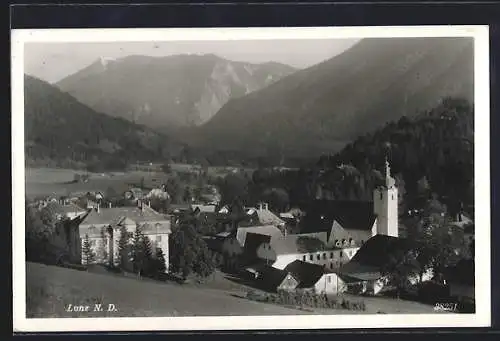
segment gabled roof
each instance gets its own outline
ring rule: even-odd
[[[310,238],[315,238],[321,241],[326,244],[326,233],[320,232],[321,233],[299,234],[290,234],[276,238],[271,239],[270,244],[272,248],[277,255],[292,254],[302,253],[307,252],[300,249],[297,243],[298,240],[303,237]]]
[[[168,221],[168,218],[147,206],[143,206],[142,210],[138,207],[122,207],[104,208],[100,208],[98,213],[95,209],[91,210],[82,223],[82,225],[97,225],[108,224],[113,225],[118,224],[126,218],[128,218],[137,223],[154,222],[164,222]]]
[[[261,224],[268,225],[283,225],[286,223],[285,222],[268,209],[257,209],[256,212],[258,216],[258,218]]]
[[[51,209],[54,213],[58,214],[62,214],[62,215],[70,213],[82,213],[86,212],[86,210],[72,203],[71,203],[67,205],[61,205],[60,203],[56,202],[48,202],[46,208]]]
[[[325,270],[323,266],[311,263],[304,262],[299,260],[296,260],[286,266],[284,270],[292,275],[299,283],[298,288],[309,288],[315,285],[325,272]]]
[[[198,208],[201,213],[215,213],[216,211],[216,206],[214,205],[208,205],[196,204],[192,204],[191,207],[193,211],[197,209]]]
[[[323,200],[314,200],[306,211],[306,215],[301,222],[301,232],[305,233],[318,232],[328,232],[328,239],[335,220],[344,230],[351,231],[371,231],[376,218],[373,208],[373,202],[367,201],[345,201]]]
[[[410,244],[408,240],[391,236],[381,235],[376,235],[368,240],[356,253],[353,258],[339,269],[339,273],[362,280],[377,279],[381,277],[384,267],[391,263],[392,259],[400,253],[404,253],[410,250]]]
[[[263,264],[258,264],[247,269],[258,274],[257,279],[257,283],[259,287],[269,290],[275,291],[285,279],[289,273],[283,270],[277,269],[271,266]]]
[[[264,225],[260,226],[240,227],[237,230],[237,239],[240,245],[243,246],[245,245],[245,240],[248,233],[252,233],[264,235],[269,236],[273,236],[277,237],[282,235],[282,232],[276,227],[272,225]]]

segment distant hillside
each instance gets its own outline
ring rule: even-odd
[[[373,189],[383,181],[383,175],[385,156],[390,160],[391,174],[395,177],[402,203],[399,213],[404,214],[406,208],[418,208],[433,193],[437,194],[439,199],[448,206],[449,212],[456,212],[460,204],[472,217],[474,212],[474,107],[465,100],[454,98],[446,98],[435,107],[414,117],[403,117],[386,125],[372,133],[361,136],[337,153],[320,157],[315,167],[305,168],[297,171],[279,172],[260,171],[252,177],[258,191],[269,188],[283,188],[288,194],[290,206],[307,207],[313,199],[336,200],[356,200],[369,201],[373,200]]]
[[[306,69],[298,71],[263,89],[230,101],[219,111],[215,117],[193,134],[200,137],[198,143],[228,149],[252,150],[258,153],[297,154],[308,155],[335,152],[358,136],[383,126],[386,122],[399,119],[403,115],[412,115],[435,106],[443,98],[448,96],[459,97],[473,102],[473,40],[468,38],[378,38],[363,40],[345,52],[329,60]]]
[[[132,56],[114,60],[101,58],[86,68],[58,82],[57,86],[93,109],[113,116],[119,117],[157,129],[170,130],[182,127],[199,125],[208,121],[229,99],[236,98],[260,89],[295,71],[292,67],[277,63],[252,64],[243,62],[232,62],[211,54],[209,55],[177,55],[164,57]]]
[[[159,160],[165,158],[182,150],[182,146],[159,134],[145,127],[131,123],[123,119],[115,118],[96,112],[84,105],[68,94],[45,82],[36,78],[26,75],[24,80],[25,84],[25,126],[26,156],[28,163],[64,166],[76,166],[93,165],[102,168],[122,168],[126,162],[133,162],[139,160]]]

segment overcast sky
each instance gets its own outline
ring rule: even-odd
[[[330,58],[344,51],[359,40],[353,39],[326,39],[309,40],[267,40],[241,41],[185,41],[151,42],[82,43],[26,43],[25,48],[25,73],[53,83],[89,65],[100,57],[117,58],[134,55],[166,56],[170,55],[191,53],[196,54],[207,54],[212,53],[230,60],[257,63],[267,62],[271,61],[284,63],[299,68],[305,68]]]

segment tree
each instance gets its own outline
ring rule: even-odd
[[[131,256],[133,268],[134,272],[139,276],[146,276],[151,275],[152,253],[151,243],[148,237],[143,234],[140,226],[137,223],[136,230],[134,234],[134,241],[133,246],[131,252]]]
[[[119,265],[123,270],[124,268],[128,262],[129,256],[129,238],[128,233],[125,226],[120,226],[120,237],[118,242],[119,260]]]
[[[166,268],[166,263],[163,251],[159,246],[157,249],[156,247],[156,251],[154,263],[154,267],[153,267],[156,272],[161,273],[165,272]]]
[[[195,227],[183,221],[180,226],[173,229],[171,237],[169,240],[170,244],[171,256],[170,258],[171,270],[176,273],[180,273],[185,280],[191,273],[193,273],[201,277],[208,277],[214,270],[214,263],[206,243],[196,231]]]
[[[92,249],[89,238],[88,234],[86,234],[83,242],[82,249],[83,258],[84,264],[88,265],[93,263],[95,260],[95,255]]]
[[[106,228],[104,226],[101,230],[100,235],[102,243],[101,243],[99,248],[96,257],[107,263],[108,261],[108,252],[107,250],[105,241],[107,240]]]

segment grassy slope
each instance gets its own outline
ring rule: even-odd
[[[26,272],[27,294],[27,317],[112,317],[185,316],[249,315],[287,315],[308,314],[312,312],[286,308],[270,304],[254,302],[231,296],[231,294],[240,295],[246,288],[230,281],[218,274],[212,282],[205,285],[182,285],[119,277],[114,275],[90,273],[27,262]],[[432,306],[407,301],[382,298],[364,298],[367,308],[365,312],[317,309],[315,314],[390,313],[433,313]],[[66,304],[92,305],[96,302],[102,302],[103,306],[109,303],[115,304],[120,311],[111,313],[68,313],[63,310]],[[360,297],[352,297],[352,299],[358,301]]]
[[[307,313],[291,309],[249,301],[231,296],[227,293],[211,289],[198,289],[172,284],[117,277],[106,274],[97,274],[31,263],[27,263],[27,317],[116,317],[181,316],[252,315],[294,314]],[[102,302],[103,306],[109,303],[115,304],[119,311],[112,313],[103,312],[90,314],[84,313],[68,313],[63,309],[68,303],[94,306],[94,302]]]

